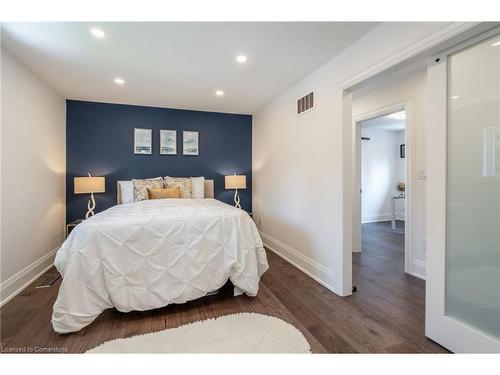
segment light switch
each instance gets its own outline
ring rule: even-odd
[[[417,178],[420,180],[426,180],[427,178],[427,169],[417,169]]]

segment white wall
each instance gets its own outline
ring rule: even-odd
[[[390,197],[400,194],[395,190],[395,185],[399,182],[405,182],[405,163],[400,161],[405,159],[400,159],[399,145],[404,142],[404,131],[400,131],[377,129],[373,129],[368,125],[361,123],[361,136],[370,139],[361,141],[361,170],[362,174],[361,178],[362,198],[362,222],[365,223],[390,220],[392,216]],[[395,200],[397,213],[404,208],[404,199]],[[403,135],[403,142],[400,141]]]
[[[57,93],[33,74],[11,54],[2,47],[1,54],[1,246],[1,302],[5,303],[10,297],[52,263],[56,248],[60,245],[64,237],[65,217],[65,100]]]
[[[413,168],[411,177],[412,190],[409,204],[411,204],[412,228],[411,249],[411,263],[409,267],[409,272],[420,277],[425,277],[426,207],[426,179],[420,177],[425,172],[427,167],[426,119],[427,113],[427,81],[426,70],[419,70],[406,76],[399,74],[387,77],[380,81],[378,85],[358,90],[353,93],[353,116],[356,117],[393,105],[405,102],[410,103],[407,112],[407,126],[406,131],[410,132]],[[406,145],[408,154],[410,145]]]
[[[338,110],[340,86],[366,69],[375,66],[395,54],[410,56],[407,47],[420,44],[425,39],[439,44],[439,35],[445,27],[456,27],[447,23],[384,23],[374,29],[350,47],[282,94],[255,114],[253,118],[253,213],[261,231],[264,243],[278,253],[338,294],[345,295],[351,293],[342,270],[350,264],[342,245],[345,237],[343,226],[345,214],[342,210],[342,140],[342,125]],[[315,91],[315,109],[302,116],[295,115],[296,100],[311,91]]]

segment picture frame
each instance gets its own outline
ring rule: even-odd
[[[199,154],[199,133],[196,131],[183,131],[183,155],[190,156],[198,156]]]
[[[172,130],[160,129],[160,155],[177,155],[177,130]]]
[[[152,129],[134,128],[134,154],[148,155],[152,155]]]

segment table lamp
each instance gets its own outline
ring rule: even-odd
[[[84,219],[87,219],[95,214],[94,210],[96,205],[93,193],[101,193],[105,192],[105,177],[92,177],[89,172],[88,177],[74,177],[74,194],[90,194],[90,198],[87,207],[88,209]]]
[[[238,193],[238,189],[246,189],[246,176],[244,175],[238,175],[234,174],[234,175],[225,176],[225,189],[235,189],[235,193],[234,198],[235,207],[241,209],[240,202],[240,198]]]

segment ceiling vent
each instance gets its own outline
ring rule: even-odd
[[[314,93],[312,92],[297,100],[297,115],[301,114],[314,108]]]

